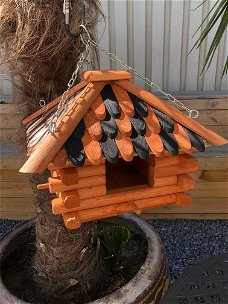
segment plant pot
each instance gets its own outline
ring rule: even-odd
[[[107,221],[130,226],[131,230],[141,234],[147,241],[148,249],[146,258],[139,271],[128,283],[112,293],[100,299],[90,302],[90,304],[134,304],[151,303],[158,304],[169,287],[169,275],[167,263],[163,248],[163,246],[159,237],[150,224],[135,215],[129,214],[123,214],[116,218],[112,218]],[[0,268],[7,256],[14,252],[18,247],[28,242],[31,238],[30,229],[34,222],[30,221],[19,226],[3,238],[0,243]],[[1,303],[8,304],[30,304],[13,295],[4,284],[1,274],[0,280]]]

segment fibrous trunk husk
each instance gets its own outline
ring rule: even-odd
[[[1,55],[1,63],[8,64],[7,66],[16,81],[14,85],[17,89],[17,96],[14,96],[14,101],[25,105],[27,110],[24,116],[32,113],[39,108],[39,100],[44,99],[47,103],[63,93],[74,69],[79,56],[85,47],[79,38],[71,38],[66,33],[62,10],[63,0],[9,0],[0,2],[0,43],[3,51]],[[47,174],[43,175],[32,175],[30,180],[35,196],[35,206],[37,211],[36,238],[37,249],[34,259],[34,279],[39,293],[42,297],[42,303],[70,303],[71,299],[81,297],[81,301],[88,301],[95,290],[99,289],[99,284],[102,279],[102,263],[99,248],[99,241],[94,231],[94,223],[87,223],[77,230],[67,230],[63,223],[62,217],[51,215],[51,194],[45,190],[36,191],[36,183],[47,182]],[[101,15],[99,0],[71,0],[71,28],[74,33],[78,31],[81,20],[82,3],[85,3],[85,23],[88,30],[91,31]]]
[[[100,243],[95,233],[94,228],[95,224],[91,222],[83,224],[79,229],[73,230],[66,229],[63,223],[62,216],[55,216],[51,214],[50,197],[48,190],[37,191],[36,185],[46,181],[48,176],[48,172],[42,176],[37,174],[33,174],[30,179],[35,196],[35,204],[37,211],[36,234],[36,241],[37,251],[34,258],[34,277],[39,294],[44,303],[69,303],[73,298],[76,304],[76,299],[80,299],[79,303],[90,301],[99,290],[103,281],[104,269],[100,254]]]
[[[39,106],[38,100],[44,99],[47,103],[63,93],[74,69],[78,58],[84,48],[84,45],[79,36],[75,38],[68,36],[66,32],[63,10],[63,0],[6,0],[0,2],[0,40],[1,52],[0,63],[10,63],[7,67],[15,77],[16,81],[14,84],[19,88],[17,100],[27,106],[29,114],[34,112]],[[70,29],[73,33],[79,32],[79,25],[83,22],[86,26],[89,32],[92,32],[95,25],[102,15],[99,0],[71,0]],[[85,20],[83,20],[83,2],[85,5]]]

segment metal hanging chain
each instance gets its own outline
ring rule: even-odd
[[[190,118],[196,118],[200,115],[199,114],[198,110],[194,109],[190,109],[187,107],[180,101],[170,94],[165,92],[157,85],[147,78],[142,76],[133,68],[129,66],[118,58],[116,55],[102,48],[93,40],[92,40],[90,35],[88,31],[85,26],[86,25],[80,25],[81,29],[82,27],[87,36],[87,40],[85,41],[81,34],[81,37],[82,41],[85,45],[88,43],[96,48],[101,51],[107,54],[110,59],[118,63],[134,75],[141,79],[146,84],[152,88],[154,90],[161,93],[164,96],[170,101],[179,107],[183,109],[188,112]]]
[[[54,133],[57,129],[56,123],[61,113],[62,108],[66,105],[69,91],[73,86],[78,76],[79,72],[87,58],[91,53],[92,46],[101,51],[107,54],[110,59],[118,63],[134,75],[141,79],[146,84],[158,92],[159,92],[174,104],[188,112],[190,118],[198,118],[199,114],[198,110],[194,109],[190,109],[187,107],[180,101],[170,94],[165,92],[157,85],[147,78],[140,75],[137,71],[120,60],[117,56],[110,52],[100,47],[91,37],[87,29],[84,24],[81,24],[80,27],[82,30],[79,35],[82,42],[85,46],[85,49],[79,58],[77,63],[76,68],[71,77],[67,85],[67,89],[62,95],[56,111],[53,116],[51,120],[47,125],[48,129],[50,133]]]
[[[56,124],[58,119],[61,114],[61,112],[62,108],[66,105],[69,91],[73,86],[78,76],[79,72],[83,65],[86,60],[86,58],[90,55],[91,51],[91,46],[89,40],[86,44],[85,42],[85,49],[82,54],[81,54],[77,63],[76,68],[73,73],[67,85],[67,90],[62,94],[61,99],[56,110],[56,111],[53,116],[49,123],[47,125],[48,128],[50,133],[54,133],[57,129],[57,128]],[[83,42],[84,44],[84,39]]]

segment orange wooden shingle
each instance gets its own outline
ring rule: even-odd
[[[85,153],[90,162],[94,164],[94,165],[98,165],[101,164],[102,160],[102,153],[100,145],[98,141],[93,140],[90,136],[86,130],[83,137],[82,136],[82,141]]]
[[[191,142],[188,137],[183,128],[180,124],[174,121],[174,130],[173,135],[177,142],[180,148],[183,149],[187,150],[191,149]]]
[[[148,112],[148,116],[146,117],[144,117],[144,119],[148,128],[154,133],[160,133],[160,129],[161,129],[159,121],[153,110],[152,110],[150,106],[147,105]]]
[[[115,139],[116,144],[119,150],[121,156],[124,160],[128,162],[133,160],[134,150],[132,143],[130,138],[125,136],[119,132],[118,131],[117,137]]]
[[[124,114],[124,113],[121,109],[121,116],[117,119],[115,119],[115,121],[120,132],[124,135],[129,137],[131,135],[132,131],[132,126],[130,120],[128,116]]]
[[[152,152],[157,156],[161,156],[164,152],[164,147],[161,139],[159,135],[155,133],[151,132],[152,131],[148,129],[150,128],[147,128],[145,136],[145,139]]]
[[[102,135],[102,128],[99,120],[91,109],[89,109],[85,115],[84,118],[85,125],[87,130],[92,139],[98,141],[101,139]]]
[[[122,110],[126,115],[131,117],[134,116],[135,113],[134,106],[129,96],[125,90],[117,85],[113,84],[111,84],[112,89],[115,95]]]
[[[182,148],[180,151],[180,155],[181,153],[184,154],[182,153],[186,154],[190,154],[188,155],[195,153],[197,153],[197,150],[192,147],[190,149],[186,149]]]
[[[91,108],[94,112],[98,119],[101,120],[105,119],[106,115],[106,109],[102,98],[101,95],[99,95],[94,102],[91,107]]]

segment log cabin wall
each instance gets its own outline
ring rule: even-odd
[[[64,208],[68,209],[80,207],[82,201],[88,199],[106,195],[107,192],[106,187],[106,180],[105,176],[106,170],[104,160],[101,165],[95,166],[87,161],[84,166],[85,167],[77,168],[72,166],[65,168],[58,168],[53,166],[49,167],[50,172],[51,176],[48,181],[49,192],[57,194],[57,199],[53,200],[52,204],[54,209],[55,204],[60,204]]]
[[[198,172],[188,173],[197,181],[196,188],[191,194],[193,200],[193,204],[182,208],[174,205],[144,210],[142,216],[148,219],[153,218],[175,218],[214,219],[227,218],[228,214],[227,205],[228,200],[227,185],[228,169],[227,158],[223,150],[219,146],[218,149],[207,153],[198,154]],[[34,209],[32,203],[32,194],[28,182],[26,174],[21,174],[17,172],[25,161],[26,157],[22,150],[22,148],[12,142],[18,135],[18,129],[21,120],[20,109],[17,105],[9,104],[1,104],[0,109],[1,149],[1,168],[0,172],[1,178],[1,190],[0,217],[12,219],[28,219],[35,216]],[[188,99],[183,101],[189,108],[198,108],[200,111],[200,116],[198,120],[208,127],[222,136],[227,137],[227,98],[214,98],[208,99],[204,99]],[[154,187],[164,185],[164,182],[171,185],[176,183],[176,179],[175,175],[159,177],[159,174],[166,174],[166,168],[158,170],[158,175],[154,180]],[[76,189],[71,185],[62,185],[60,181],[59,184],[52,184],[52,192],[58,192],[60,184],[62,187],[62,192]],[[99,178],[92,176],[86,179],[92,184],[99,187],[105,181],[101,174]],[[87,169],[81,173],[81,178],[76,187],[81,188],[85,188],[86,180],[83,180],[83,175]],[[174,162],[171,166],[173,171],[175,168]]]
[[[80,228],[81,223],[93,220],[97,220],[109,217],[115,216],[121,213],[130,212],[141,214],[142,210],[150,208],[154,208],[171,204],[176,204],[180,206],[185,206],[191,204],[191,198],[186,192],[194,190],[195,184],[194,179],[186,174],[197,170],[197,160],[189,155],[173,156],[165,156],[158,158],[152,155],[149,160],[143,160],[136,156],[131,162],[127,163],[121,159],[115,164],[111,164],[107,161],[103,161],[101,165],[95,166],[87,160],[84,167],[76,168],[70,164],[63,168],[59,167],[49,166],[51,173],[48,184],[38,185],[39,189],[43,189],[47,186],[52,193],[52,186],[58,184],[57,193],[57,198],[52,200],[52,212],[55,214],[62,214],[66,227],[70,229]],[[175,177],[175,183],[170,184],[170,181],[158,184],[154,187],[153,179],[163,177],[165,173],[160,174],[160,169],[165,167],[171,178]],[[81,180],[88,180],[94,176],[102,181],[102,185],[96,185],[83,183],[85,188],[77,187]],[[66,189],[63,187],[71,187],[71,189]]]

